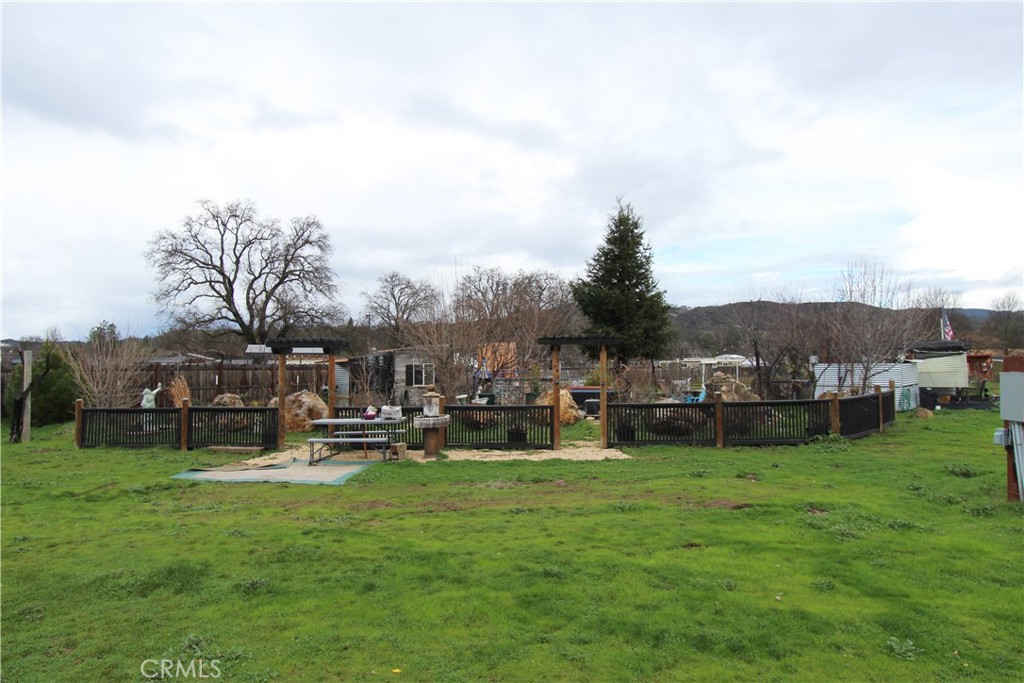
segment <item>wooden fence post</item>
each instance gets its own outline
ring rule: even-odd
[[[447,429],[446,427],[442,427],[438,430],[439,434],[440,447],[443,448],[447,446],[446,433]],[[442,395],[439,399],[439,415],[446,415],[446,396]]]
[[[552,401],[554,413],[553,428],[553,450],[560,450],[561,430],[560,418],[561,416],[561,398],[560,394],[561,388],[559,351],[560,349],[558,345],[551,346],[552,358],[552,388],[553,394]]]
[[[599,354],[599,402],[600,424],[600,447],[603,449],[608,448],[608,423],[607,414],[608,410],[607,389],[608,380],[607,375],[608,356],[606,344],[601,344]]]
[[[874,391],[878,401],[878,432],[881,433],[884,431],[884,408],[882,392],[882,387],[876,384],[874,387]]]
[[[189,416],[190,398],[184,396],[181,400],[180,419],[180,441],[179,448],[184,451],[188,449],[189,435],[189,428],[190,420]]]
[[[284,449],[286,429],[285,401],[287,393],[287,354],[282,352],[278,355],[278,388],[277,390],[278,402],[277,408],[278,412],[278,422],[277,449]]]
[[[724,409],[722,395],[721,391],[716,391],[714,395],[715,405],[715,421],[716,447],[720,448],[724,448],[725,444],[724,429]]]
[[[830,431],[836,435],[841,435],[840,401],[838,392],[830,392]]]
[[[82,448],[83,430],[83,417],[84,401],[81,399],[76,399],[75,404],[75,429],[74,433],[76,450]]]
[[[22,407],[20,442],[27,443],[31,441],[31,426],[32,400],[31,391],[27,391],[32,384],[33,354],[31,350],[21,351],[23,372],[22,377],[22,391],[24,395]]]

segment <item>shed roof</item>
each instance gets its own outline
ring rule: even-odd
[[[270,349],[269,353],[278,354],[333,354],[349,346],[347,340],[338,338],[279,338],[266,341],[265,347]]]

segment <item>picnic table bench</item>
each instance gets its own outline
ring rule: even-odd
[[[307,439],[310,449],[310,465],[314,465],[320,460],[338,454],[342,445],[362,445],[364,458],[368,456],[368,447],[373,446],[380,450],[383,461],[388,459],[393,437],[406,433],[404,429],[388,429],[405,423],[403,419],[380,419],[368,420],[356,418],[326,418],[311,421],[313,425],[323,427],[325,433],[323,437]],[[332,427],[359,427],[358,429],[338,430],[332,432]]]

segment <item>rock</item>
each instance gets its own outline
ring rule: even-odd
[[[562,389],[560,392],[560,423],[563,425],[571,425],[576,423],[580,418],[580,410],[568,390]],[[535,405],[553,405],[553,391],[547,388],[536,400]]]
[[[285,418],[287,431],[308,431],[312,430],[311,420],[329,417],[326,403],[317,394],[307,391],[302,391],[285,396]],[[268,407],[277,407],[277,397],[268,402]]]
[[[244,404],[240,396],[236,394],[225,393],[215,397],[211,403],[211,406],[216,407],[244,407]]]
[[[745,384],[719,371],[713,374],[710,381],[707,384],[707,400],[713,401],[715,392],[722,392],[722,401],[761,401],[760,397],[749,389]]]

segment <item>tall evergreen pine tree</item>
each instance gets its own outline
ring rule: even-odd
[[[630,204],[619,199],[617,213],[610,215],[604,241],[587,264],[585,277],[574,280],[570,284],[574,300],[591,322],[585,333],[594,336],[617,336],[623,341],[614,348],[615,358],[620,365],[632,358],[656,359],[667,351],[673,333],[669,314],[670,308],[652,273],[652,250],[644,240],[643,221]]]

